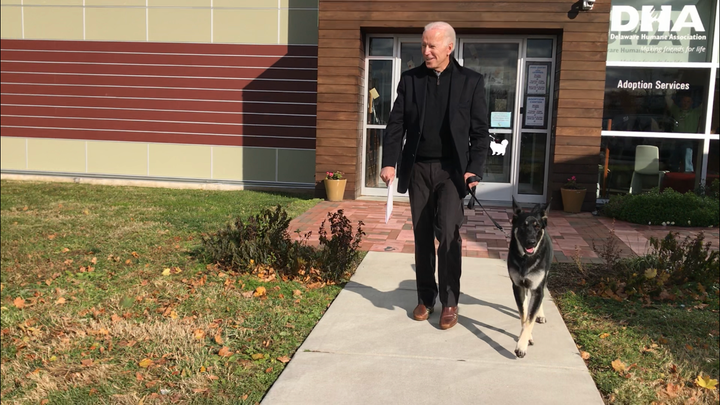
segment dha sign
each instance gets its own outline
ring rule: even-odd
[[[640,32],[652,32],[656,31],[663,32],[671,31],[678,32],[685,28],[691,28],[698,32],[704,32],[705,30],[696,7],[692,5],[685,5],[672,25],[671,17],[672,7],[668,5],[661,6],[659,14],[655,15],[654,6],[647,5],[642,7],[641,13],[635,8],[631,6],[618,5],[612,7],[610,20],[611,24],[610,31],[619,32],[635,31],[640,23]],[[657,22],[659,24],[657,30],[653,29],[653,24]],[[626,18],[626,23],[622,20]]]

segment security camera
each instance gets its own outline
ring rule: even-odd
[[[584,11],[588,11],[592,10],[596,0],[582,0],[582,10]]]

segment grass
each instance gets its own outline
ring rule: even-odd
[[[245,217],[280,203],[294,217],[319,202],[307,197],[246,191],[209,191],[114,187],[58,183],[1,182],[2,267],[0,333],[2,337],[0,398],[3,403],[59,403],[63,404],[104,403],[258,403],[343,286],[339,285],[309,286],[294,282],[267,281],[254,276],[229,273],[199,260],[196,254],[202,233],[214,232],[236,216]],[[252,293],[262,285],[268,293],[257,296]]]
[[[695,381],[699,375],[708,375],[717,381],[720,367],[718,353],[719,349],[718,290],[709,291],[706,297],[688,297],[684,300],[656,302],[623,300],[602,297],[587,287],[603,276],[602,268],[585,265],[581,272],[576,265],[555,264],[548,286],[578,347],[587,356],[586,363],[606,403],[619,404],[648,404],[652,403],[673,404],[718,404],[718,388],[710,390],[698,386]]]

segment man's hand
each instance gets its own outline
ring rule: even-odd
[[[476,174],[468,172],[467,171],[464,175],[464,179],[466,184],[467,184],[467,179],[471,177],[476,176]],[[480,183],[476,181],[467,185],[469,186],[467,187],[472,188],[478,185]]]
[[[388,185],[390,182],[394,180],[395,176],[395,168],[391,166],[387,166],[382,168],[380,176],[383,181]]]

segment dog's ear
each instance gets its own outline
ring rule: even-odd
[[[513,214],[513,218],[515,218],[521,214],[522,214],[522,210],[518,205],[513,195],[512,197],[512,204]]]
[[[551,202],[552,199],[549,199],[547,203],[541,208],[540,213],[540,218],[543,225],[543,227],[547,227],[548,217],[548,212]]]

